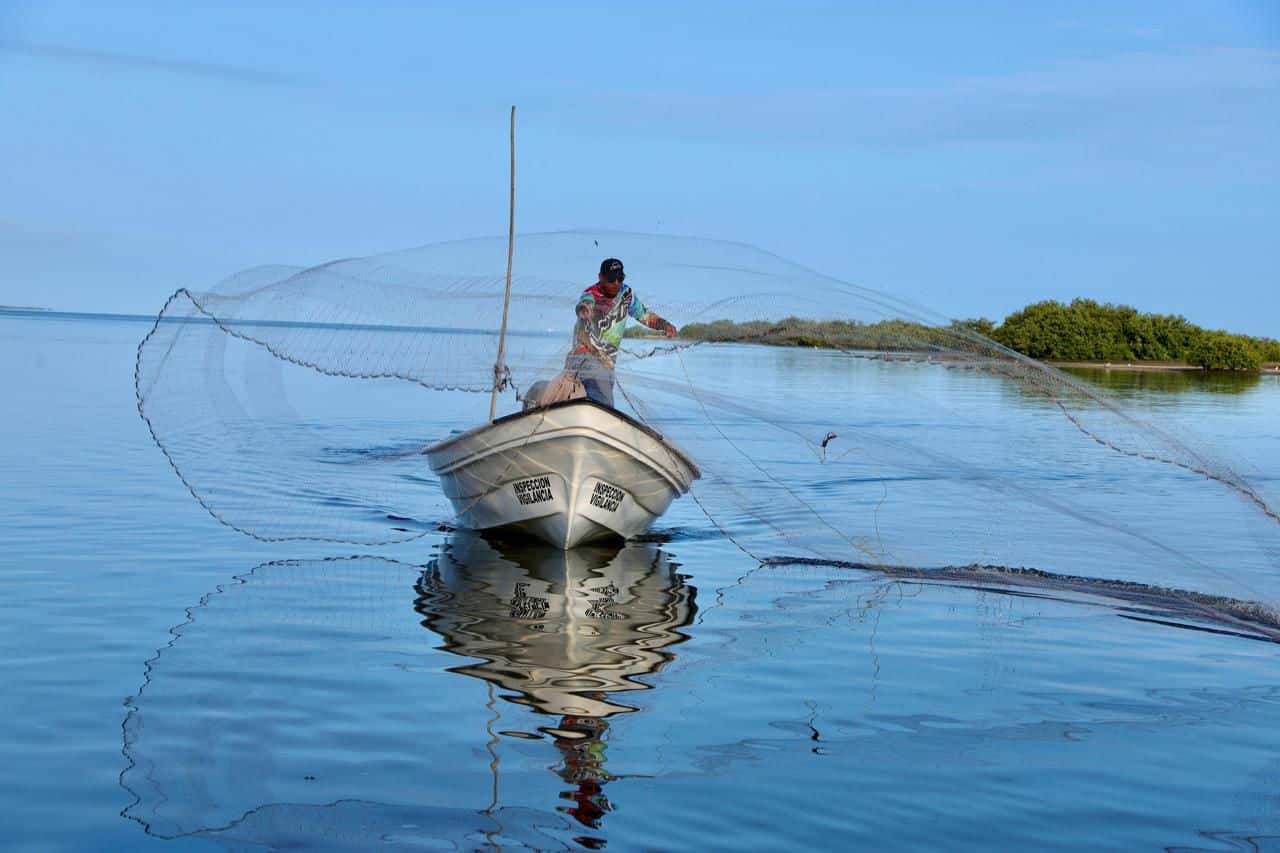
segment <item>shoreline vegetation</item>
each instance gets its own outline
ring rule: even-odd
[[[689,323],[679,330],[683,340],[927,354],[941,348],[955,348],[967,334],[976,334],[1035,359],[1066,367],[1103,367],[1144,370],[1276,372],[1280,367],[1280,340],[1203,329],[1180,316],[1141,313],[1129,306],[1077,299],[1068,304],[1055,301],[1038,302],[1013,313],[998,324],[986,318],[955,321],[948,327],[934,327],[903,320],[886,320],[873,323],[822,321],[791,317],[775,321]]]

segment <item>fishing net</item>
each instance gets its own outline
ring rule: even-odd
[[[575,304],[605,257],[622,258],[634,293],[647,308],[685,329],[678,338],[625,338],[616,363],[616,407],[661,433],[696,461],[703,476],[659,525],[665,536],[721,535],[758,561],[814,560],[885,569],[966,568],[1015,582],[1031,577],[1096,580],[1173,596],[1220,616],[1272,624],[1280,590],[1280,521],[1270,479],[1144,399],[1129,400],[999,346],[969,328],[898,298],[820,274],[751,246],[710,240],[609,232],[568,232],[518,236],[504,354],[497,370],[506,263],[506,239],[459,241],[307,268],[263,267],[232,277],[206,293],[181,289],[170,298],[137,353],[137,405],[155,440],[193,496],[220,522],[254,537],[382,544],[419,538],[450,522],[455,512],[425,461],[424,447],[487,421],[492,387],[499,385],[498,415],[518,411],[531,386],[559,375],[574,340]]]

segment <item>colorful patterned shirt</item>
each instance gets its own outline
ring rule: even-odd
[[[667,326],[666,321],[643,305],[628,285],[622,284],[616,296],[608,297],[597,282],[584,291],[577,305],[579,312],[585,304],[587,311],[586,319],[580,319],[575,329],[574,354],[587,353],[599,356],[612,365],[620,346],[628,316],[655,330],[662,330]]]

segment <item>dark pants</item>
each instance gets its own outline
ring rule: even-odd
[[[566,361],[566,369],[575,376],[582,384],[588,399],[610,407],[614,405],[613,387],[614,383],[614,370],[597,357],[587,354],[571,354]]]

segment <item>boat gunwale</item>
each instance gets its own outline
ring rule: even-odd
[[[544,414],[550,410],[582,406],[589,406],[614,416],[659,442],[663,447],[671,452],[691,470],[693,476],[691,480],[701,479],[701,469],[685,452],[652,427],[617,409],[585,398],[577,398],[557,402],[500,417],[489,423],[483,424],[438,442],[422,451],[426,456],[448,448],[451,445],[476,434],[485,429],[502,424],[512,423],[523,418]]]

